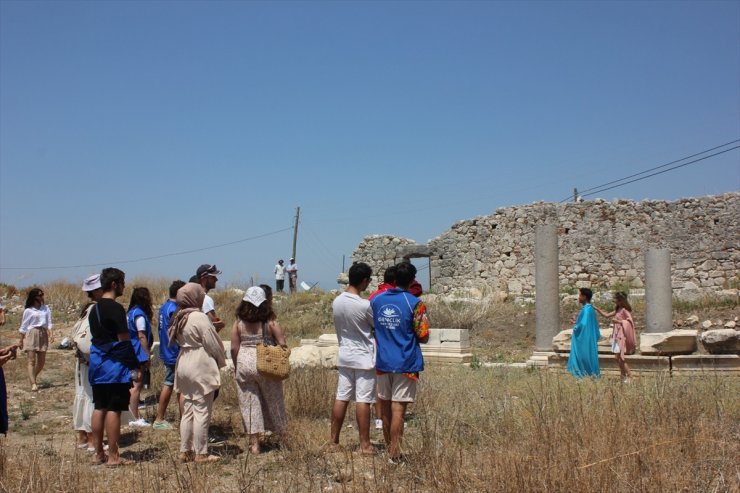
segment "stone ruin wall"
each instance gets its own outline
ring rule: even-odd
[[[373,286],[382,281],[383,270],[405,256],[430,258],[432,292],[446,294],[482,294],[502,291],[510,295],[532,295],[534,291],[534,250],[536,225],[545,223],[558,225],[560,284],[577,287],[611,287],[625,284],[637,289],[644,285],[644,254],[647,248],[670,248],[673,289],[687,295],[738,287],[740,192],[722,195],[683,199],[674,202],[617,200],[610,202],[600,200],[565,204],[540,203],[497,209],[494,214],[457,222],[452,228],[424,245],[408,239],[379,235],[365,237],[353,254],[353,260],[367,262],[377,276]]]

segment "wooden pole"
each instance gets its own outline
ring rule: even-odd
[[[293,243],[292,254],[292,258],[296,258],[297,237],[298,233],[298,228],[300,213],[300,207],[297,207],[295,219],[294,230]]]

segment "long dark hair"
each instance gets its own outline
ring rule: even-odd
[[[619,291],[614,294],[615,304],[617,308],[623,308],[632,313],[632,307],[628,301],[628,297],[626,293]]]
[[[28,294],[27,297],[25,304],[25,308],[29,308],[33,306],[34,302],[39,295],[43,295],[44,291],[40,288],[36,287],[31,289]]]
[[[135,287],[132,293],[128,310],[130,311],[137,306],[143,311],[150,322],[153,318],[153,311],[150,291],[145,287]]]

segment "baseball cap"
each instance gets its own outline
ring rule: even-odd
[[[94,291],[94,290],[102,287],[99,274],[97,274],[87,278],[83,281],[82,290],[86,292]]]
[[[222,271],[218,270],[215,264],[211,265],[212,264],[203,264],[197,268],[196,274],[198,278],[200,278],[208,275],[215,276],[222,274]]]
[[[247,301],[258,307],[264,302],[266,301],[266,297],[265,292],[261,287],[253,286],[248,288],[242,301]]]

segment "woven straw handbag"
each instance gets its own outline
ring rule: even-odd
[[[263,341],[256,344],[257,362],[257,370],[262,374],[276,379],[283,380],[288,378],[290,370],[289,356],[291,350],[275,344],[272,338],[268,338],[267,331],[267,323],[262,324]]]

